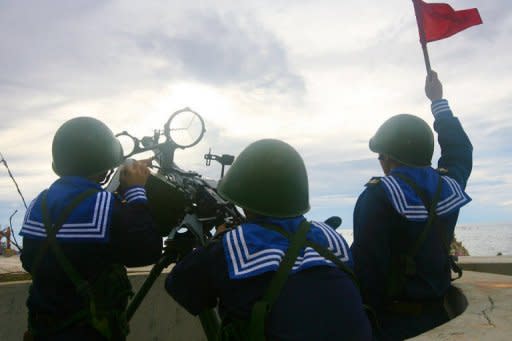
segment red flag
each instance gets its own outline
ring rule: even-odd
[[[463,30],[472,26],[482,24],[482,20],[477,9],[475,8],[464,10],[455,11],[450,5],[442,3],[426,3],[421,0],[413,0],[420,34],[420,41],[423,43],[435,41],[449,37]]]

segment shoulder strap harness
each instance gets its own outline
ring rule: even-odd
[[[271,310],[286,282],[297,257],[298,257],[301,249],[305,247],[311,247],[323,257],[331,261],[347,274],[359,288],[355,275],[351,269],[341,261],[328,249],[305,238],[312,225],[304,219],[300,224],[298,231],[292,234],[284,229],[280,226],[273,224],[265,223],[259,224],[263,227],[278,233],[289,239],[289,247],[284,256],[278,268],[262,298],[254,304],[249,322],[237,321],[225,326],[221,329],[220,340],[235,340],[247,338],[251,341],[258,341],[265,340],[265,322]],[[244,329],[249,334],[244,335]]]
[[[29,324],[29,328],[33,334],[50,333],[59,331],[77,322],[84,320],[88,320],[94,328],[109,340],[113,338],[115,333],[111,327],[110,319],[106,316],[98,313],[97,304],[90,283],[84,279],[67,258],[57,240],[57,233],[69,217],[75,208],[87,198],[97,193],[98,190],[92,188],[77,195],[63,210],[54,223],[51,222],[47,205],[47,189],[42,193],[41,206],[43,222],[47,236],[35,260],[32,273],[34,277],[36,272],[35,270],[49,247],[53,252],[59,264],[74,285],[77,291],[88,303],[88,307],[80,310],[66,319],[53,324],[43,331],[35,330]],[[121,326],[121,333],[126,335],[128,331],[127,326]],[[117,322],[126,321],[122,316],[113,317]],[[121,294],[128,297],[131,292],[131,287],[128,294],[125,289]],[[114,315],[123,315],[123,313]]]
[[[425,240],[434,223],[437,216],[436,211],[437,204],[439,200],[442,187],[442,179],[439,175],[436,191],[433,199],[429,202],[427,195],[408,177],[402,174],[393,174],[402,180],[411,187],[412,190],[416,193],[423,203],[428,212],[428,218],[424,228],[419,236],[411,247],[405,253],[401,254],[398,264],[393,263],[388,281],[388,297],[395,297],[401,293],[405,286],[407,276],[412,276],[416,274],[416,264],[414,258]],[[450,254],[450,247],[445,233],[441,229],[437,229],[440,238],[443,244],[449,258],[450,268],[459,275],[455,279],[451,278],[452,281],[462,276],[462,271],[455,262],[453,258]]]

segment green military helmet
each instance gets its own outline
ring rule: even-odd
[[[390,118],[381,125],[374,136],[369,140],[369,147],[372,152],[386,155],[399,162],[409,166],[419,167],[430,166],[434,148],[434,137],[431,129],[427,123],[419,117],[408,114],[399,114]]]
[[[54,137],[52,145],[52,155],[53,159],[52,166],[56,174],[60,176],[67,176],[71,175],[80,176],[88,176],[95,175],[113,168],[122,163],[123,159],[123,150],[121,145],[112,132],[103,122],[91,117],[76,117],[65,122],[57,131]]]
[[[310,209],[309,201],[308,180],[305,165],[301,157],[295,149],[283,141],[272,139],[262,139],[251,144],[242,151],[218,186],[218,192],[228,200],[241,207],[262,215],[283,218],[299,216]]]

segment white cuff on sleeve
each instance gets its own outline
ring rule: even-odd
[[[431,107],[432,113],[436,119],[440,116],[451,115],[452,115],[452,113],[447,100],[445,99],[440,99],[432,102]]]
[[[128,203],[139,202],[147,202],[146,192],[144,188],[140,186],[136,186],[129,188],[124,194],[124,198]]]

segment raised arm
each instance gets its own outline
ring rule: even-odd
[[[112,244],[115,256],[117,260],[127,266],[139,266],[148,265],[156,262],[162,254],[162,239],[152,219],[149,208],[144,187],[149,175],[149,170],[143,162],[137,161],[131,164],[122,166],[121,176],[120,180],[123,191],[125,203],[115,203],[118,205],[113,216],[112,233]]]
[[[454,117],[447,100],[443,98],[443,89],[436,72],[432,71],[426,78],[425,89],[426,96],[432,101],[431,107],[434,118],[434,129],[438,134],[438,141],[441,148],[441,156],[438,162],[438,168],[443,168],[448,171],[447,175],[454,179],[464,188],[470,175],[472,168],[472,146],[470,141],[458,119]]]

